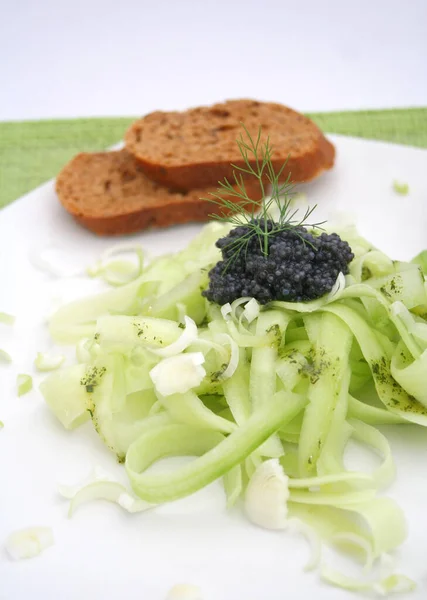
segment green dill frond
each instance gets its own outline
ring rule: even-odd
[[[246,252],[250,240],[256,235],[259,241],[261,250],[264,255],[268,257],[270,236],[289,229],[294,229],[299,236],[297,227],[321,228],[324,222],[312,223],[307,222],[318,205],[307,209],[304,215],[299,218],[297,209],[292,209],[292,194],[295,186],[291,181],[290,172],[284,181],[280,181],[287,164],[287,159],[279,170],[275,171],[272,159],[273,150],[268,136],[265,143],[261,144],[262,129],[260,126],[256,139],[254,140],[245,125],[241,123],[244,133],[236,140],[244,165],[230,164],[233,168],[233,177],[231,181],[226,178],[220,183],[216,193],[211,193],[209,198],[202,198],[216,204],[219,208],[219,214],[210,214],[211,218],[237,226],[242,225],[250,229],[247,234],[231,241],[229,248],[233,247],[233,253],[227,264],[226,269],[242,252]],[[258,182],[261,192],[261,200],[255,200],[248,195],[245,184],[245,178],[254,177]],[[279,216],[274,219],[275,225],[273,231],[268,231],[268,222],[273,220],[270,216],[273,207]],[[302,238],[305,244],[310,242]]]

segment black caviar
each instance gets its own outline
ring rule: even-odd
[[[331,290],[340,272],[347,274],[349,264],[354,256],[349,245],[335,233],[327,234],[313,235],[303,227],[291,227],[280,231],[280,225],[272,221],[267,221],[268,239],[268,255],[263,254],[262,240],[256,234],[250,238],[247,244],[239,245],[239,241],[247,238],[253,228],[251,224],[236,227],[225,237],[219,239],[215,244],[221,251],[223,260],[219,261],[209,273],[209,288],[202,293],[211,301],[222,305],[244,296],[255,297],[262,305],[274,300],[297,302],[313,300],[322,296]],[[261,218],[257,223],[264,230],[264,222]]]

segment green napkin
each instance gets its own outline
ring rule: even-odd
[[[0,122],[0,208],[9,204],[14,200],[57,174],[63,165],[77,153],[83,151],[99,151],[119,141],[134,118],[92,118],[27,122]],[[359,111],[355,112],[315,113],[309,115],[324,131],[427,148],[427,108]]]

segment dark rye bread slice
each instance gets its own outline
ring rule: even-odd
[[[152,227],[162,227],[194,221],[207,221],[209,214],[217,212],[216,205],[200,198],[208,196],[209,192],[215,192],[217,188],[195,189],[185,193],[173,191],[149,180],[143,173],[139,164],[126,150],[108,152],[79,154],[68,163],[59,174],[56,181],[56,191],[62,206],[83,226],[100,235],[117,235],[130,233]],[[260,189],[255,183],[251,183],[249,193],[255,201],[260,199]]]
[[[335,149],[313,122],[303,115],[282,105],[243,99],[229,101],[209,107],[194,108],[184,112],[154,112],[136,121],[125,134],[126,148],[139,160],[146,175],[151,179],[165,185],[180,189],[209,186],[232,176],[233,169],[229,163],[243,165],[236,140],[243,131],[242,122],[255,140],[261,125],[263,142],[269,136],[273,151],[273,161],[276,173],[288,158],[288,162],[283,174],[284,180],[290,172],[292,181],[297,182],[311,180],[323,171],[332,167],[334,163]]]

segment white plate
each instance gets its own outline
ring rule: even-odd
[[[35,270],[27,257],[50,244],[61,249],[61,260],[74,267],[90,264],[102,249],[111,245],[112,239],[100,239],[77,226],[59,206],[50,181],[0,213],[0,309],[18,315],[16,325],[11,330],[0,324],[0,346],[10,351],[14,359],[12,366],[0,366],[0,417],[6,425],[0,433],[0,543],[11,530],[36,525],[52,526],[57,544],[35,559],[13,563],[0,550],[0,598],[6,600],[35,598],[56,600],[137,598],[162,600],[170,587],[180,581],[201,585],[205,600],[274,600],[312,598],[318,600],[347,598],[347,593],[320,583],[317,575],[302,573],[307,551],[304,542],[294,536],[264,531],[250,525],[238,511],[226,512],[220,484],[214,484],[191,498],[159,508],[149,514],[129,516],[115,506],[100,502],[82,507],[71,521],[66,519],[67,504],[56,495],[55,484],[59,479],[68,483],[85,475],[97,463],[126,481],[125,473],[88,425],[72,433],[66,432],[49,413],[37,388],[19,399],[16,395],[16,373],[31,373],[35,351],[51,349],[44,325],[46,316],[58,300],[86,293],[97,284],[80,279],[56,280]],[[361,232],[395,258],[408,259],[427,246],[427,151],[335,136],[338,156],[334,170],[306,187],[310,203],[319,202],[319,216],[337,210],[353,213]],[[403,506],[409,522],[409,538],[398,553],[401,570],[417,580],[419,589],[410,597],[421,600],[427,593],[427,568],[424,561],[427,548],[427,431],[413,426],[387,429],[398,467],[398,479],[389,492]],[[195,225],[133,236],[154,253],[163,253],[182,246],[199,227]],[[399,196],[392,190],[393,179],[409,183],[409,196]]]

